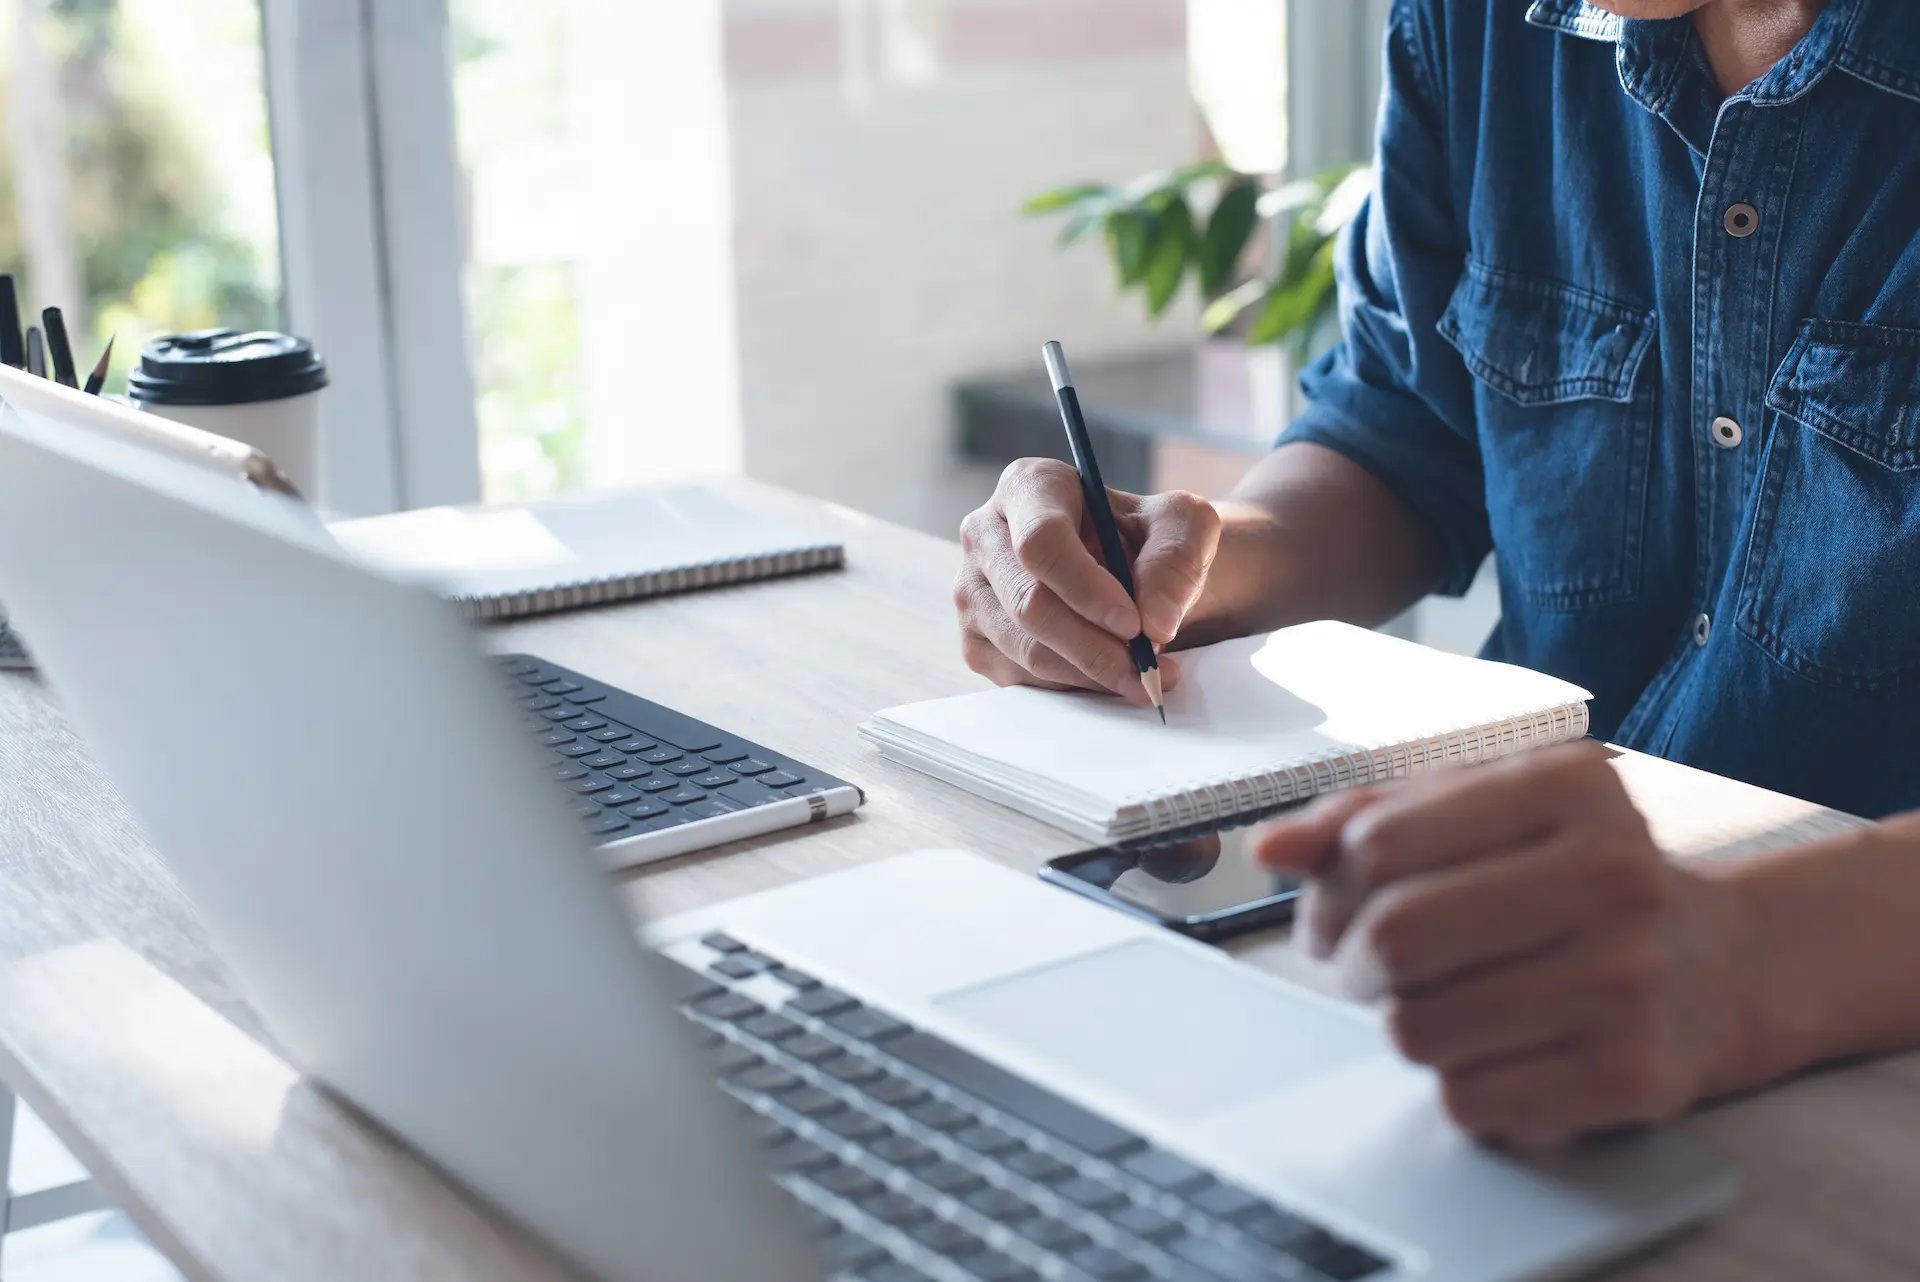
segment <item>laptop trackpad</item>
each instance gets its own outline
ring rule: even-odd
[[[1181,1120],[1231,1106],[1384,1048],[1383,1036],[1373,1024],[1303,994],[1296,996],[1235,965],[1214,964],[1182,948],[1144,938],[944,995],[934,1002],[996,1040],[1054,1068],[1098,1082],[1102,1090],[1156,1115]]]

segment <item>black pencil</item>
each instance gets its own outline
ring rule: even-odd
[[[89,395],[98,395],[103,387],[110,365],[116,335],[110,335],[109,341],[85,382],[83,390]]]
[[[47,374],[45,347],[41,331],[38,326],[28,326],[25,335],[25,350],[26,370],[33,375],[45,378]]]
[[[1107,568],[1131,599],[1136,596],[1125,546],[1119,533],[1061,345],[1051,340],[1043,346],[1043,357],[1054,390],[1082,488],[1084,502],[1098,538]],[[1146,692],[1164,725],[1167,719],[1157,657],[1150,639],[1142,632],[1129,642],[1129,649]]]
[[[65,325],[60,309],[56,307],[46,307],[41,314],[45,330],[48,354],[51,360],[53,380],[68,387],[78,388],[77,374]]]
[[[9,274],[0,274],[0,363],[13,368],[25,368],[25,349],[14,277]]]

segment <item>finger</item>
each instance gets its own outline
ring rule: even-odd
[[[1169,643],[1200,596],[1219,545],[1221,521],[1212,503],[1183,490],[1143,497],[1135,510],[1146,534],[1131,570],[1146,636],[1158,644]]]
[[[1442,1075],[1442,1094],[1446,1109],[1459,1125],[1481,1138],[1531,1147],[1558,1146],[1587,1132],[1629,1124],[1662,1121],[1676,1115],[1684,1101],[1650,1037],[1620,1037],[1601,1047],[1576,1042],[1460,1073]]]
[[[1542,952],[1609,921],[1622,919],[1655,906],[1663,895],[1669,871],[1663,857],[1649,847],[1612,843],[1585,833],[1561,833],[1542,844],[1517,846],[1483,860],[1401,880],[1361,903],[1342,902],[1325,905],[1331,917],[1349,916],[1350,927],[1331,919],[1327,926],[1348,929],[1387,991],[1406,993]]]
[[[1063,462],[1037,460],[1015,465],[1003,479],[1000,503],[1014,560],[1081,619],[1124,642],[1142,631],[1139,611],[1115,577],[1094,557],[1079,535],[1085,505],[1077,473]]]
[[[1254,840],[1254,855],[1261,863],[1275,871],[1314,875],[1331,864],[1338,852],[1339,835],[1348,820],[1378,799],[1380,788],[1364,787],[1346,790],[1320,798],[1269,825]]]
[[[1144,703],[1147,699],[1127,645],[1075,613],[1044,583],[1011,554],[990,559],[981,567],[995,603],[990,607],[983,603],[978,609],[977,627],[1024,667],[1023,643],[1012,635],[1018,633],[1070,662],[1083,677],[1074,683],[1111,691],[1133,701]]]
[[[1408,1059],[1445,1071],[1461,1071],[1619,1027],[1634,1011],[1654,973],[1640,970],[1638,953],[1620,950],[1611,941],[1564,944],[1539,950],[1515,962],[1492,966],[1454,981],[1404,993],[1389,1003],[1386,1023],[1399,1049]]]
[[[1046,679],[1016,663],[978,631],[969,629],[963,633],[962,644],[963,656],[971,669],[1002,686],[1024,685],[1055,690],[1085,689],[1082,681],[1064,682]],[[1057,662],[1069,668],[1062,659]]]

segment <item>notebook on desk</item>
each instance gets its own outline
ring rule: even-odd
[[[1588,721],[1586,690],[1526,669],[1444,653],[1349,625],[1322,621],[1181,653],[1182,680],[1167,698],[1168,724],[1108,696],[1009,687],[888,709],[861,726],[861,733],[891,758],[1104,845],[1249,818],[1327,791],[1444,766],[1491,760],[1526,748],[1583,737]]]
[[[430,508],[331,523],[330,532],[351,553],[381,567],[425,579],[477,619],[506,619],[841,566],[845,552],[839,543],[812,538],[744,511],[710,489],[693,486],[561,498],[520,504]]]

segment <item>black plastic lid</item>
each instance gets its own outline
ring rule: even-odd
[[[129,397],[140,402],[169,405],[226,405],[285,399],[327,386],[326,366],[307,340],[269,331],[244,332],[223,328],[160,337],[145,344],[138,367],[128,375]]]

